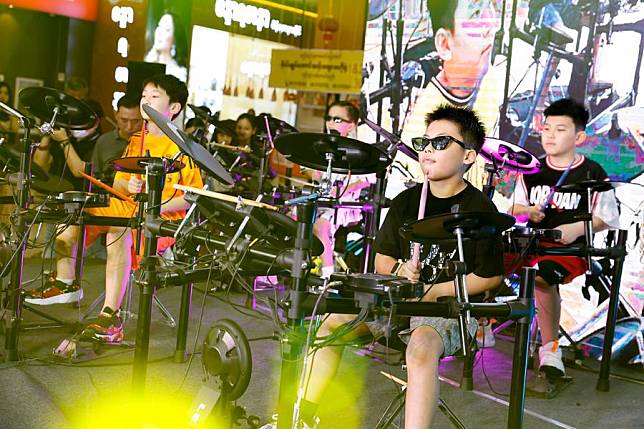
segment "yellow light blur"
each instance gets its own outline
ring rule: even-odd
[[[191,403],[188,391],[180,395],[176,395],[176,387],[169,386],[161,388],[157,386],[148,389],[143,399],[137,397],[130,392],[131,385],[105,388],[95,397],[88,397],[84,404],[82,398],[74,408],[79,411],[71,419],[71,429],[112,429],[116,427],[124,429],[192,429],[204,427],[210,416],[200,414],[200,410],[190,409]]]

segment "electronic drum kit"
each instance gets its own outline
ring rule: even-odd
[[[160,219],[161,194],[165,175],[180,171],[187,162],[194,162],[207,174],[225,184],[233,184],[233,176],[205,148],[150,106],[142,106],[148,116],[189,158],[175,159],[140,157],[119,159],[114,164],[115,170],[147,175],[148,197],[142,225],[146,240],[146,258],[153,258],[158,236],[175,236],[226,256],[237,255],[235,260],[249,275],[285,273],[293,278],[284,303],[288,326],[296,330],[301,329],[303,320],[311,311],[311,279],[312,257],[322,252],[322,244],[312,233],[316,201],[333,199],[331,178],[333,173],[361,175],[382,172],[392,163],[392,155],[377,146],[334,134],[301,133],[284,122],[264,114],[258,119],[265,122],[269,143],[292,163],[323,172],[323,180],[311,192],[285,201],[282,208],[256,200],[177,185],[192,205],[191,213],[197,208],[204,222],[186,228],[185,224]],[[412,241],[453,239],[458,243],[458,257],[454,263],[456,300],[447,305],[443,303],[407,302],[406,298],[418,296],[418,285],[405,279],[389,275],[336,273],[332,278],[351,298],[335,300],[325,297],[324,312],[354,312],[361,303],[353,301],[354,296],[380,296],[379,305],[402,315],[434,315],[459,318],[460,331],[464,333],[468,315],[495,314],[522,321],[517,332],[513,370],[513,390],[508,424],[518,428],[522,425],[528,335],[526,326],[532,318],[534,269],[523,270],[521,295],[517,301],[482,306],[468,302],[462,244],[464,239],[474,240],[493,235],[500,235],[514,225],[514,217],[497,213],[456,212],[421,219],[402,228],[401,236]],[[5,176],[9,182],[53,196],[52,201],[79,215],[84,208],[109,205],[109,197],[72,190],[62,179],[49,177],[46,172],[25,160],[24,153],[0,145],[0,156],[5,162],[5,170],[20,177]],[[20,100],[27,111],[46,123],[40,130],[49,132],[55,127],[82,129],[93,126],[96,116],[85,103],[50,88],[30,88],[20,92]],[[154,262],[142,265],[143,271],[134,363],[134,388],[142,391],[145,381],[149,338],[151,297],[159,282]],[[521,147],[495,139],[488,139],[481,153],[493,167],[494,172],[503,169],[529,174],[538,171],[539,163],[536,157]],[[280,426],[290,424],[296,392],[290,391],[285,377],[297,370],[302,345],[292,344],[283,354],[280,400]],[[562,191],[602,192],[619,185],[613,182],[586,181],[561,187]],[[521,230],[522,238],[553,237],[546,232],[514,229],[510,233],[515,240]],[[9,359],[16,358],[17,327],[8,334]],[[195,270],[193,278],[187,271],[181,279],[203,279],[203,270]],[[9,308],[19,319],[20,301],[13,296],[14,305]],[[25,231],[26,219],[18,219],[17,236]],[[286,206],[296,208],[294,219],[283,213]],[[31,171],[31,181],[20,180],[24,171]],[[462,335],[462,349],[467,353],[466,335]],[[599,253],[589,244],[583,251]],[[124,197],[102,185],[116,198]],[[22,152],[28,153],[30,143],[26,142]],[[223,144],[219,149],[238,151]]]

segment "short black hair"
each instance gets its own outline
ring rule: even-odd
[[[184,109],[188,98],[188,91],[185,83],[173,75],[165,74],[158,74],[145,79],[141,89],[145,88],[149,84],[151,84],[158,88],[163,89],[169,97],[170,103],[178,102],[181,106],[181,109],[178,113],[174,115],[172,119],[176,118],[180,112],[180,111]]]
[[[236,122],[237,123],[241,122],[240,121],[245,119],[245,120],[249,121],[253,128],[257,128],[257,118],[255,115],[248,113],[243,113],[237,117]]]
[[[215,134],[219,133],[227,135],[233,137],[235,136],[235,131],[236,121],[229,119],[224,120],[216,122]]]
[[[117,105],[117,110],[122,107],[125,108],[138,108],[140,104],[140,95],[136,95],[131,93],[126,93],[118,100]]]
[[[193,118],[188,119],[184,127],[184,129],[190,128],[193,127],[204,127],[205,123],[202,119],[197,117],[193,117]]]
[[[425,125],[428,126],[433,122],[440,120],[447,120],[457,125],[460,133],[463,138],[463,142],[470,148],[479,153],[485,141],[486,130],[480,118],[474,111],[469,108],[463,107],[458,107],[447,104],[442,104],[434,110],[426,115],[425,120]]]
[[[570,98],[563,98],[554,102],[544,110],[544,117],[553,116],[565,116],[570,117],[575,125],[576,131],[581,131],[585,130],[589,117],[589,112],[584,106],[584,105]]]
[[[346,110],[350,120],[355,124],[357,124],[359,120],[359,109],[354,105],[350,102],[346,101],[336,101],[329,105],[326,111],[327,116],[332,107],[340,107]]]
[[[459,0],[427,0],[427,7],[430,17],[434,36],[440,28],[445,28],[453,31],[455,27],[455,12],[458,6]]]

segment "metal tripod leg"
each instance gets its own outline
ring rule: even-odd
[[[400,413],[404,409],[405,403],[405,397],[406,389],[402,389],[396,396],[387,408],[385,412],[376,426],[376,429],[385,429],[391,426]],[[439,410],[447,417],[456,429],[466,429],[465,425],[447,405],[441,398],[439,398],[438,405]],[[395,407],[392,411],[392,409],[395,403]]]
[[[67,325],[63,320],[59,319],[37,309],[33,306],[27,303],[22,303],[23,309],[30,311],[39,316],[43,318],[51,321],[52,322],[37,323],[39,322],[27,323],[23,323],[21,329],[26,330],[40,329],[47,328],[59,327],[63,327]]]
[[[153,296],[153,302],[159,309],[166,320],[166,324],[173,328],[177,326],[174,318],[170,311],[167,308],[159,299],[156,294],[154,295]]]
[[[84,322],[90,315],[92,313],[96,310],[96,308],[104,302],[105,296],[105,292],[101,292],[101,294],[94,300],[83,314],[81,317],[80,322]]]
[[[134,270],[130,275],[122,307],[121,316],[124,322],[130,318],[136,318],[136,313],[130,312],[132,285]],[[177,326],[174,317],[164,304],[154,295],[153,300],[154,304],[158,307],[169,326],[173,328]],[[105,292],[102,292],[90,305],[81,318],[81,322],[85,321],[103,302],[105,297]]]
[[[132,287],[134,280],[135,271],[132,271],[125,295],[121,314],[124,322],[130,318],[135,319],[137,318],[137,313],[130,311],[132,299]],[[166,320],[167,325],[173,328],[177,326],[176,322],[172,314],[154,293],[153,298],[153,304],[158,307],[162,315]]]

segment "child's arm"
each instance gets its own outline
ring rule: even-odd
[[[493,289],[499,285],[502,280],[502,276],[500,275],[487,278],[481,277],[473,273],[471,273],[466,276],[467,289],[468,295],[477,295],[489,290]],[[447,281],[449,282],[438,283],[432,286],[430,290],[425,295],[421,301],[432,302],[443,296],[456,296],[455,291],[455,286],[453,281]]]
[[[531,221],[535,223],[539,223],[543,220],[545,216],[543,212],[543,207],[539,205],[530,206],[518,204],[515,204],[509,208],[509,214],[513,215],[517,220],[519,222],[524,222]]]

